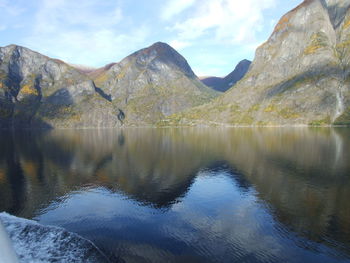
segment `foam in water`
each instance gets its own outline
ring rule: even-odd
[[[7,233],[0,220],[0,263],[18,263],[18,259],[13,247],[12,243],[7,234]]]
[[[61,228],[41,225],[34,221],[24,219],[12,216],[6,213],[0,213],[0,218],[12,243],[13,248],[18,257],[18,261],[27,263],[31,262],[35,263],[48,262],[74,262],[78,263],[83,262],[108,262],[103,255],[93,243],[73,233],[71,233]],[[0,261],[11,263],[16,261],[12,258],[11,249],[5,246],[0,246]],[[5,243],[9,244],[6,239],[5,233],[0,233],[2,236],[1,240]]]

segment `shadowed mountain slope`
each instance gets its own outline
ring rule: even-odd
[[[206,77],[201,79],[202,82],[206,85],[218,91],[224,92],[231,88],[232,87],[239,81],[243,78],[249,69],[250,65],[251,65],[251,61],[247,60],[241,60],[232,72],[225,77],[224,78],[216,77]]]

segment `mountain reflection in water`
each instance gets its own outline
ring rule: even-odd
[[[112,261],[129,262],[343,262],[350,262],[350,133],[350,129],[272,128],[252,129],[248,128],[226,129],[203,128],[171,129],[144,129],[105,130],[58,130],[47,132],[34,131],[16,132],[2,131],[0,138],[0,210],[22,217],[33,218],[44,224],[62,226],[91,240],[111,257]]]

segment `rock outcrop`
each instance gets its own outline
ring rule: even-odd
[[[171,47],[164,43],[158,42],[147,48],[138,51],[125,58],[119,63],[111,64],[94,72],[88,73],[95,83],[97,88],[107,96],[113,104],[125,114],[125,123],[132,125],[139,125],[156,122],[167,116],[207,102],[218,95],[216,92],[202,84],[183,57]]]
[[[225,92],[232,87],[239,81],[243,78],[248,71],[251,64],[251,61],[245,59],[245,60],[240,61],[233,71],[225,77],[224,78],[216,77],[206,77],[201,79],[202,82],[207,86],[213,88],[213,89],[221,92]]]
[[[63,128],[66,127],[114,127],[120,125],[117,115],[118,113],[112,106],[112,104],[97,93],[93,82],[74,68],[59,60],[52,59],[23,47],[11,45],[6,47],[0,48],[0,127],[5,128],[13,127],[17,128],[30,127],[34,128],[57,127]]]
[[[303,3],[282,17],[268,41],[257,49],[255,58],[247,74],[237,85],[212,103],[194,109],[179,116],[174,117],[170,122],[181,119],[183,123],[216,123],[234,125],[311,125],[350,124],[350,24],[350,0],[305,0]]]

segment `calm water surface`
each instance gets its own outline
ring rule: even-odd
[[[135,129],[113,130],[61,130],[46,132],[0,132],[0,210],[18,216],[37,220],[42,224],[60,226],[77,233],[91,240],[109,256],[112,262],[350,262],[350,129],[311,129],[307,128],[261,129]]]

